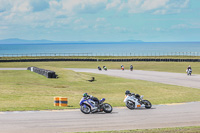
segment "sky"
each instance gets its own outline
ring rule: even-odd
[[[168,42],[179,41],[183,42],[187,41],[200,41],[200,0],[0,0],[0,39],[17,38],[29,40],[39,40],[43,39],[57,41],[90,41],[109,42],[139,40],[146,42]]]

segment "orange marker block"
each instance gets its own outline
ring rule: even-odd
[[[54,97],[54,106],[59,106],[59,97]]]
[[[68,104],[68,99],[64,97],[59,97],[59,106],[67,106]]]

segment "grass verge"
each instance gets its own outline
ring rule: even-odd
[[[200,133],[200,126],[196,126],[192,127],[180,127],[170,128],[166,128],[150,129],[143,129],[131,130],[115,131],[107,131],[91,132],[78,132],[81,133]]]

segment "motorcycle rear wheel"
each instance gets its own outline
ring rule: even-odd
[[[81,105],[80,109],[82,113],[87,114],[89,114],[91,112],[91,108],[87,105],[85,103],[85,108],[84,105]]]
[[[104,103],[103,106],[103,111],[106,113],[111,113],[112,111],[112,106],[110,104],[106,103]]]
[[[143,102],[145,106],[146,109],[150,109],[152,106],[151,102],[150,102],[147,100],[143,100]]]
[[[127,107],[128,108],[132,110],[135,109],[135,103],[134,102],[129,100],[129,102],[128,100],[126,105]]]

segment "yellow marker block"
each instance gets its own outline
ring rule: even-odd
[[[68,99],[64,97],[59,97],[59,106],[67,106],[68,104]]]
[[[54,106],[59,106],[59,97],[54,97]]]

